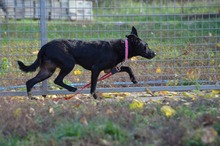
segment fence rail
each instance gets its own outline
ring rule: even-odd
[[[80,0],[33,0],[29,1],[23,0],[0,0],[0,96],[21,96],[26,95],[25,82],[37,73],[22,73],[18,68],[15,60],[21,60],[28,64],[32,63],[36,59],[36,55],[42,45],[53,39],[61,38],[91,40],[105,40],[123,38],[129,33],[133,24],[138,30],[140,38],[147,42],[151,48],[159,55],[152,60],[147,60],[140,57],[136,57],[125,63],[134,70],[134,73],[139,83],[134,85],[130,81],[127,74],[117,74],[99,83],[97,87],[100,92],[144,92],[148,86],[152,91],[165,90],[181,91],[184,90],[205,90],[220,89],[219,81],[220,77],[220,21],[219,17],[220,9],[220,2],[217,0],[207,0],[189,1],[171,0],[167,1],[159,0],[154,1],[134,0],[108,0],[104,1],[94,0],[90,1]],[[90,81],[90,72],[77,65],[72,72],[65,79],[66,83],[80,88]],[[33,90],[33,95],[58,94],[69,94],[71,93],[53,84],[53,80],[58,73],[58,69],[53,77],[42,84],[37,84]],[[85,89],[82,93],[88,93],[89,89]]]

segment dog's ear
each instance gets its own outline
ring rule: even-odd
[[[136,39],[135,38],[135,35],[131,34],[130,35],[126,35],[127,39],[132,40]]]
[[[136,28],[133,26],[132,29],[131,34],[135,34],[134,35],[138,36]]]
[[[136,35],[132,34],[129,34],[131,35],[126,35],[126,36],[129,41],[129,42],[134,43],[140,42],[138,41],[140,40]]]
[[[129,34],[131,35],[126,35],[127,38],[132,41],[137,40],[141,40],[134,34]]]

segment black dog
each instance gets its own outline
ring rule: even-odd
[[[99,75],[102,70],[110,70],[117,66],[117,65],[125,60],[125,40],[121,39],[117,39],[108,41],[87,41],[89,42],[78,40],[57,39],[59,40],[53,40],[44,45],[40,50],[38,54],[37,58],[35,62],[29,66],[24,65],[21,61],[18,61],[19,68],[25,72],[31,72],[35,71],[39,66],[40,68],[39,73],[33,78],[27,81],[26,84],[28,96],[30,99],[31,95],[30,91],[32,87],[36,84],[50,77],[55,71],[57,67],[60,68],[60,73],[54,81],[54,83],[68,90],[73,92],[77,90],[77,88],[72,87],[63,83],[64,77],[71,72],[75,65],[75,64],[79,64],[84,68],[92,71],[91,80],[91,88],[90,92],[96,100],[97,96],[95,92],[96,89],[97,79]],[[139,38],[135,27],[132,27],[131,35],[126,35],[128,43],[128,58],[135,56],[141,56],[150,59],[156,56],[154,52],[148,48],[148,44],[143,41]],[[122,66],[119,72],[126,72],[129,74],[130,78],[133,83],[137,83],[131,68],[126,66]]]

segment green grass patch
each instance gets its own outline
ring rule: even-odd
[[[41,102],[25,100],[21,97],[0,98],[0,108],[1,112],[0,117],[0,135],[1,145],[65,145],[69,144],[80,145],[89,145],[87,144],[99,145],[172,145],[176,144],[181,145],[220,145],[219,132],[219,108],[220,102],[218,97],[206,99],[208,98],[199,97],[193,93],[188,93],[196,96],[195,99],[186,97],[176,98],[172,97],[161,100],[144,102],[142,108],[134,109],[130,109],[131,101],[112,99],[116,101],[104,100],[100,101],[84,98],[83,100],[61,101],[57,103],[53,103],[50,99]],[[165,106],[170,106],[175,110],[175,114],[168,117],[160,110]],[[8,106],[8,102],[11,102],[10,106]]]

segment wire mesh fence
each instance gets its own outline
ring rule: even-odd
[[[0,95],[26,95],[25,82],[38,73],[22,73],[18,68],[15,60],[21,60],[30,65],[35,60],[40,47],[48,41],[60,38],[84,40],[106,40],[123,38],[130,33],[132,25],[136,27],[140,38],[149,44],[150,48],[158,54],[153,60],[149,60],[139,57],[135,57],[125,63],[133,69],[138,82],[138,84],[133,85],[130,80],[127,74],[123,73],[117,74],[99,83],[97,87],[99,91],[105,92],[122,91],[144,91],[148,85],[151,90],[182,90],[205,89],[220,89],[219,83],[220,75],[220,21],[219,17],[220,13],[220,4],[219,0],[199,0],[195,1],[183,0],[122,0],[105,0],[107,1],[95,0],[88,1],[82,0],[0,0]],[[89,82],[91,73],[77,65],[72,72],[65,79],[66,83],[79,88]],[[53,82],[59,71],[58,69],[52,77],[42,84],[37,84],[34,88],[33,94],[65,94],[70,93],[55,85]]]

